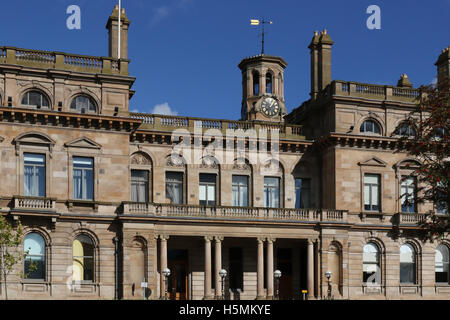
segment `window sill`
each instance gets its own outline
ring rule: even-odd
[[[50,284],[50,282],[46,280],[32,279],[21,279],[20,283],[21,282],[23,284],[46,284],[46,285]]]
[[[67,200],[67,205],[69,209],[71,209],[75,207],[76,209],[85,208],[94,209],[95,212],[97,212],[98,208],[98,202],[94,200],[73,199],[68,199],[70,200]]]
[[[382,212],[378,211],[363,211],[360,213],[360,217],[363,222],[366,218],[378,218],[381,220],[379,221],[384,221],[385,217],[385,216]]]

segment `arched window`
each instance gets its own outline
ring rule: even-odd
[[[379,251],[378,246],[373,243],[367,243],[363,248],[363,282],[365,283],[380,284],[381,282],[380,254]]]
[[[94,281],[94,244],[91,238],[84,234],[82,234],[77,236],[73,243],[73,281]]]
[[[407,123],[403,122],[397,127],[396,134],[399,135],[404,136],[411,137],[415,136],[416,132],[413,126]]]
[[[49,102],[45,95],[41,92],[39,91],[34,90],[26,92],[22,98],[21,104],[25,106],[27,106],[39,108],[49,108]]]
[[[256,71],[255,70],[252,74],[253,80],[253,95],[259,95],[259,88],[260,90],[259,81],[259,73]]]
[[[435,282],[438,283],[449,283],[450,278],[449,273],[449,248],[445,245],[441,244],[436,248],[435,253]]]
[[[405,244],[400,247],[400,283],[412,284],[416,284],[416,254],[415,250],[413,246],[409,244]]]
[[[273,90],[272,81],[273,83],[272,78],[272,74],[269,72],[267,72],[266,75],[266,93],[272,93]]]
[[[24,263],[24,278],[28,279],[45,280],[45,274],[46,264],[45,257],[46,247],[44,238],[39,234],[35,232],[26,235],[24,241],[24,252],[25,256]]]
[[[362,133],[367,133],[380,134],[381,132],[380,127],[375,121],[371,120],[366,120],[361,124],[360,131]]]
[[[96,105],[93,99],[88,96],[84,95],[81,95],[74,98],[71,103],[70,108],[72,110],[83,113],[95,113],[96,111]]]

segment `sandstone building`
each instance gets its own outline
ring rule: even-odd
[[[450,299],[449,253],[450,238],[438,243],[421,242],[417,236],[418,223],[429,213],[440,214],[445,212],[431,204],[415,204],[414,197],[416,187],[412,171],[418,162],[404,154],[393,152],[398,134],[410,134],[412,129],[401,124],[420,93],[403,74],[397,86],[368,84],[331,79],[332,40],[325,30],[315,34],[309,46],[311,54],[311,98],[288,115],[284,98],[284,71],[288,64],[283,58],[262,54],[241,60],[243,96],[240,121],[133,113],[128,110],[135,78],[129,75],[127,37],[130,21],[122,10],[121,59],[117,53],[117,6],[106,24],[109,34],[109,57],[97,57],[0,46],[0,213],[13,223],[20,219],[25,228],[22,250],[29,250],[27,260],[16,268],[25,276],[11,275],[8,279],[8,296],[15,299],[135,299],[160,299],[166,295],[171,299],[210,299],[222,297],[221,268],[227,271],[223,286],[225,299],[272,299],[277,295],[282,299],[303,299],[303,289],[308,299],[324,299],[328,289],[327,271],[333,272],[330,281],[334,299]],[[449,75],[450,53],[447,47],[436,62],[440,80]],[[167,267],[171,273],[167,280],[162,271]],[[281,278],[274,278],[274,270],[281,270]],[[141,288],[141,282],[148,282],[148,288]],[[30,261],[38,268],[30,271]],[[1,285],[0,298],[6,296]]]

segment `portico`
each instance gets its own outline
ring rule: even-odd
[[[224,280],[224,298],[233,300],[242,299],[253,299],[270,300],[276,298],[277,290],[283,299],[302,299],[301,290],[308,290],[308,299],[313,299],[320,294],[314,289],[320,287],[315,284],[317,266],[318,262],[314,255],[319,253],[314,245],[315,238],[286,238],[269,236],[249,237],[242,237],[222,234],[218,235],[191,236],[172,234],[162,234],[157,237],[157,248],[158,252],[156,264],[159,281],[159,295],[152,298],[164,298],[167,284],[168,295],[170,299],[210,300],[222,298],[222,279],[218,272],[224,268],[227,272],[227,276]],[[167,267],[172,270],[167,282],[161,271]],[[283,272],[278,284],[274,277],[274,272],[277,268]]]

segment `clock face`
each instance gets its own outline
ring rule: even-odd
[[[271,98],[265,98],[262,103],[261,107],[264,114],[271,117],[275,115],[279,114],[279,105],[277,101],[275,99]]]

